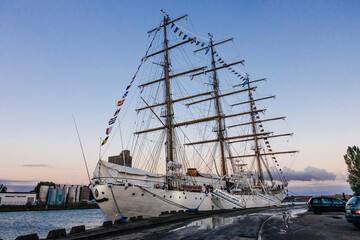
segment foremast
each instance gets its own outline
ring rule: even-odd
[[[172,102],[170,90],[169,64],[169,60],[168,53],[169,49],[168,48],[167,31],[168,17],[164,11],[164,18],[163,22],[164,22],[163,26],[164,30],[164,45],[165,49],[164,60],[165,85],[165,94],[167,111],[166,114],[166,120],[165,124],[166,128],[166,162],[170,162],[169,161],[173,162],[174,161],[173,146],[173,121]]]

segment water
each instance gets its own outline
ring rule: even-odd
[[[0,212],[0,240],[15,239],[17,236],[26,234],[37,233],[40,238],[45,238],[50,230],[65,228],[67,233],[70,231],[71,227],[79,225],[85,225],[86,229],[100,227],[103,222],[109,220],[100,209],[81,209],[77,210],[62,210],[40,211],[7,212]]]

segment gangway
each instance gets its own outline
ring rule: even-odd
[[[270,197],[258,192],[254,191],[254,194],[258,197],[266,201],[276,203],[274,204],[278,205],[277,201]]]
[[[218,189],[215,189],[211,194],[221,198],[234,204],[240,207],[241,208],[245,208],[244,204],[242,204],[243,200],[236,197],[225,192]]]

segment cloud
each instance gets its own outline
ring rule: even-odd
[[[31,180],[14,180],[4,179],[0,179],[0,184],[3,184],[8,187],[9,186],[13,186],[22,185],[29,186],[36,185],[37,183],[37,181]]]
[[[52,168],[52,167],[51,165],[41,164],[24,164],[20,166],[25,167],[35,168],[37,167],[40,168],[38,167],[42,168],[40,167],[47,168]]]
[[[282,169],[288,181],[296,180],[299,181],[319,181],[336,180],[338,176],[334,173],[326,171],[328,170],[313,167],[309,166],[307,167],[302,171],[296,171],[289,168],[285,166],[284,169]],[[275,180],[279,180],[281,178],[280,177],[275,167],[273,167],[270,169]]]
[[[345,193],[346,194],[353,194],[353,192],[350,187],[348,183],[344,182],[345,183],[339,183],[338,181],[308,182],[300,182],[294,181],[294,185],[291,181],[289,184],[289,195],[312,195],[310,196],[319,195],[328,195]]]

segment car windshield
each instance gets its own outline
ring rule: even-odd
[[[320,199],[318,198],[314,198],[314,200],[313,198],[311,202],[314,203],[321,203]]]

